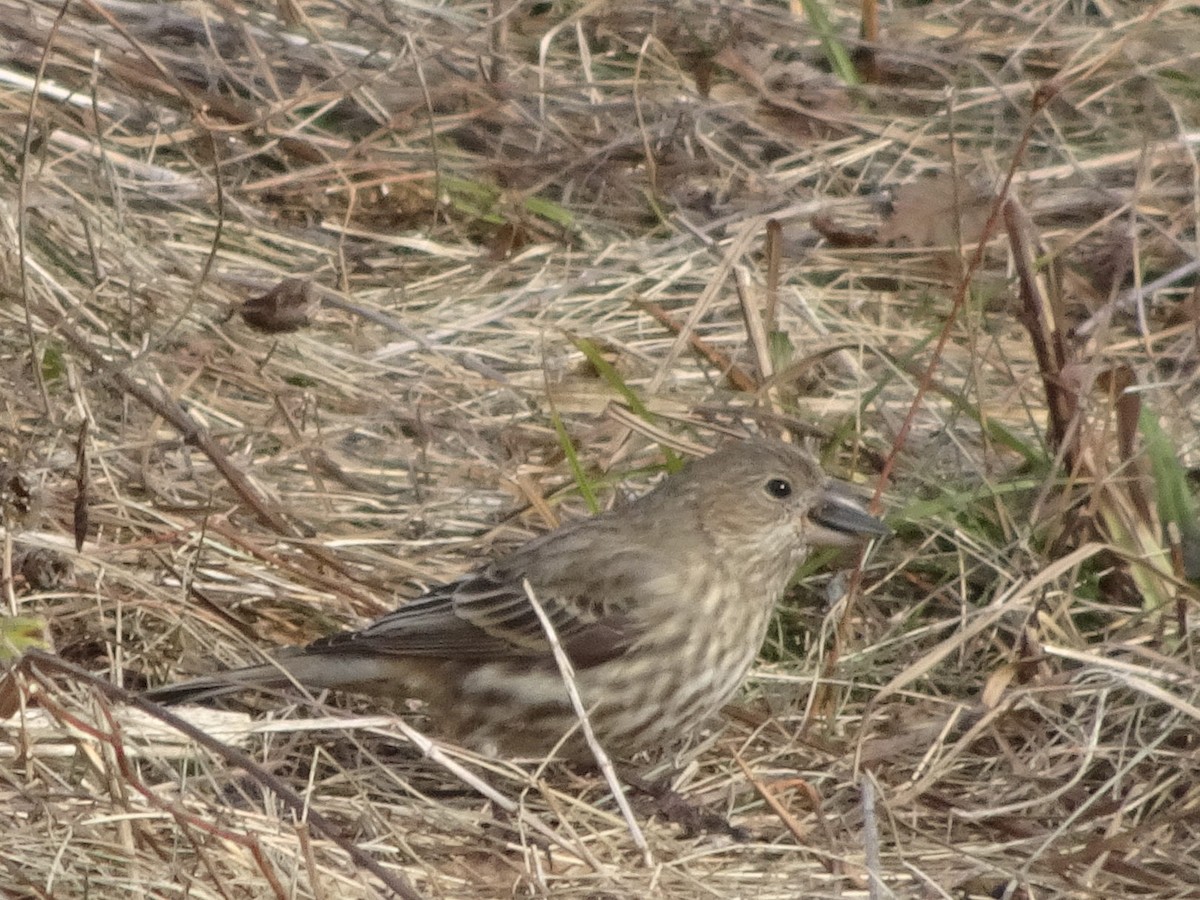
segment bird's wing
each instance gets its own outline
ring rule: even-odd
[[[551,652],[545,631],[526,593],[524,568],[511,562],[492,565],[461,580],[435,589],[357,631],[337,634],[311,644],[306,650],[318,652],[358,651],[399,656],[420,656],[477,661],[510,657],[548,658]],[[581,589],[567,588],[560,583],[534,588],[535,594],[569,658],[577,668],[586,668],[621,656],[638,637],[638,627],[626,610],[607,603],[598,604],[588,595],[586,579]]]

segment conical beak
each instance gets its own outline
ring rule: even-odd
[[[836,481],[829,481],[822,497],[810,511],[808,517],[812,526],[808,537],[812,544],[837,546],[852,544],[863,538],[880,537],[890,533],[891,529],[879,519],[869,514],[853,493],[849,485]]]

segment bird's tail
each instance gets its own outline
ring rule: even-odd
[[[366,658],[341,658],[297,648],[277,655],[272,663],[241,668],[146,690],[142,696],[151,701],[166,705],[195,702],[200,703],[224,696],[248,690],[271,691],[298,685],[311,691],[327,689],[350,688],[380,679],[379,662]]]
[[[290,683],[288,676],[276,665],[267,664],[230,671],[210,676],[205,676],[177,683],[164,685],[143,692],[142,697],[158,704],[168,705],[203,702],[248,689],[274,689],[284,687]]]

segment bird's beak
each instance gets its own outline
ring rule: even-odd
[[[889,534],[891,530],[879,519],[869,514],[859,501],[855,498],[849,485],[835,481],[829,481],[822,496],[810,511],[808,517],[812,526],[808,537],[812,544],[836,546],[851,544],[862,538],[879,537]]]

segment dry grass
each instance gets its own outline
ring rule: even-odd
[[[1200,16],[1185,2],[935,3],[883,10],[877,83],[851,87],[828,73],[817,30],[779,5],[762,3],[452,4],[284,2],[256,7],[0,0],[0,229],[0,411],[5,589],[11,612],[44,617],[62,659],[128,688],[236,663],[364,619],[583,508],[552,419],[559,415],[605,503],[625,484],[643,487],[662,458],[649,434],[701,445],[725,429],[818,429],[829,466],[881,486],[896,533],[845,579],[804,572],[735,716],[679,763],[678,789],[751,833],[741,844],[646,819],[648,866],[598,778],[416,745],[408,725],[354,700],[203,721],[201,728],[251,755],[263,772],[134,714],[116,694],[36,659],[16,673],[25,705],[0,728],[0,892],[6,896],[362,897],[386,893],[380,870],[428,897],[1200,897],[1200,685],[1195,656],[1196,584],[1180,576],[1195,534],[1172,547],[1147,504],[1200,462],[1199,304],[1192,288],[1199,202]],[[312,323],[292,333],[263,334],[230,313],[287,277],[312,281]],[[1137,414],[1161,425],[1169,454],[1148,482]],[[826,3],[842,42],[857,34],[857,9]],[[87,521],[76,512],[79,443],[86,453]],[[1138,386],[1140,411],[1113,401],[1116,376]],[[649,418],[625,412],[619,382],[649,408]],[[586,360],[579,338],[599,349],[618,377]],[[1032,342],[1063,350],[1052,372]],[[1011,176],[1009,217],[992,199]],[[1144,304],[1129,291],[1163,277]]]

